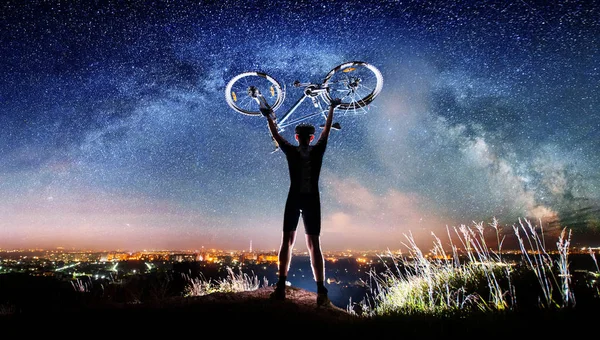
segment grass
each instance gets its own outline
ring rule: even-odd
[[[367,284],[371,292],[361,301],[357,303],[350,301],[347,310],[350,314],[365,318],[398,316],[466,317],[476,315],[498,315],[532,309],[548,311],[569,310],[575,308],[576,303],[569,260],[571,232],[564,228],[555,244],[556,249],[548,250],[541,225],[535,226],[528,220],[521,220],[512,227],[520,248],[521,261],[515,261],[503,256],[502,246],[504,239],[500,234],[498,223],[495,219],[489,224],[477,223],[471,227],[463,225],[447,229],[448,243],[446,248],[439,237],[432,233],[434,240],[433,247],[427,256],[417,245],[412,234],[405,235],[407,241],[403,244],[408,250],[407,254],[399,256],[387,253],[388,264],[383,272],[371,270]],[[258,289],[260,285],[256,276],[240,273],[236,274],[230,269],[226,279],[208,280],[203,277],[189,278],[185,296],[199,296],[217,292],[238,292]],[[587,273],[596,279],[590,282],[594,291],[593,298],[600,300],[600,290],[597,279],[600,275],[595,252],[589,250],[597,270]],[[490,227],[494,232],[496,249],[492,250],[488,245],[484,236]]]
[[[569,265],[569,252],[571,233],[564,228],[557,241],[554,256],[547,251],[541,227],[536,227],[527,220],[521,220],[513,229],[518,241],[522,262],[509,261],[502,256],[502,245],[497,220],[487,226],[495,230],[498,249],[492,250],[488,247],[484,236],[486,227],[481,222],[473,227],[462,226],[448,230],[449,252],[445,250],[439,238],[433,234],[435,241],[431,257],[425,256],[410,234],[406,236],[409,256],[396,256],[389,254],[393,264],[383,272],[371,272],[368,284],[372,291],[364,300],[348,308],[349,312],[365,317],[377,317],[395,315],[414,315],[459,317],[476,314],[500,314],[525,310],[564,310],[574,308],[576,304]],[[596,265],[595,277],[600,273],[594,252],[589,251]],[[529,305],[523,304],[518,298],[527,296]],[[598,286],[596,282],[594,298],[598,298]]]
[[[370,290],[361,302],[348,301],[347,312],[359,319],[369,320],[385,318],[410,317],[412,321],[430,317],[441,317],[453,320],[483,316],[513,315],[523,311],[570,311],[582,306],[600,307],[600,271],[595,253],[591,249],[589,254],[593,260],[594,270],[586,271],[586,283],[582,293],[575,294],[573,276],[570,266],[569,255],[571,232],[566,228],[562,230],[555,243],[548,247],[541,223],[537,226],[524,219],[512,227],[519,249],[516,257],[508,257],[502,248],[504,240],[497,221],[493,220],[491,224],[476,223],[472,226],[463,225],[446,229],[448,241],[443,241],[433,233],[433,248],[425,252],[419,248],[411,233],[405,235],[407,254],[395,255],[390,252],[381,258],[386,266],[382,269],[369,271],[365,284]],[[135,276],[124,282],[108,281],[101,283],[80,279],[71,282],[70,290],[77,296],[73,304],[107,300],[129,304],[140,304],[144,302],[161,301],[174,294],[185,297],[202,296],[215,293],[230,293],[252,291],[269,285],[265,277],[262,282],[252,273],[235,272],[227,267],[227,276],[219,279],[188,275],[177,277],[159,273],[149,276],[139,277]],[[0,315],[11,315],[17,313],[28,304],[15,305],[9,302],[0,304]],[[50,305],[56,300],[64,301],[66,294],[59,294],[42,301],[44,305]],[[495,248],[489,247],[485,235],[493,235]],[[25,295],[28,299],[46,298],[40,293],[40,297]],[[25,282],[17,286],[29,286]]]
[[[261,287],[261,283],[256,275],[244,273],[240,270],[237,274],[229,267],[227,267],[227,277],[220,279],[208,279],[201,274],[197,277],[192,277],[189,275],[185,275],[185,277],[188,282],[185,287],[184,294],[185,297],[199,296],[203,296],[208,294],[220,292],[225,293],[252,291]],[[268,282],[265,277],[262,284],[264,286],[268,286]]]

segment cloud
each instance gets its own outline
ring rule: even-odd
[[[413,193],[406,193],[391,189],[381,193],[376,192],[361,183],[355,178],[343,178],[330,176],[327,181],[331,190],[327,190],[326,202],[331,200],[336,202],[330,202],[333,207],[325,208],[330,212],[323,217],[323,233],[328,237],[334,239],[337,244],[341,239],[345,247],[354,247],[358,249],[369,247],[381,249],[399,247],[405,240],[405,234],[415,233],[423,237],[423,241],[429,242],[428,234],[433,230],[445,226],[435,212],[430,209],[424,199]]]
[[[540,149],[538,155],[534,160],[532,165],[533,169],[541,178],[541,183],[542,187],[548,190],[550,194],[557,196],[562,195],[567,191],[566,163],[554,156],[556,152],[546,147],[546,150]]]
[[[492,125],[482,125],[483,121],[464,115],[473,110],[479,112],[491,100],[495,106],[509,110],[504,98],[505,90],[503,85],[485,86],[480,83],[484,80],[470,79],[467,73],[451,74],[438,72],[425,62],[407,61],[406,69],[402,68],[392,77],[386,77],[387,92],[379,103],[381,113],[374,116],[374,124],[368,125],[371,148],[384,172],[378,176],[393,190],[400,192],[411,192],[426,201],[435,202],[436,206],[441,208],[439,214],[446,217],[447,224],[486,220],[495,217],[506,223],[513,223],[520,217],[553,218],[557,215],[553,207],[540,200],[540,188],[528,179],[532,176],[529,159],[523,149],[529,150],[533,145],[514,145],[506,136],[509,132]],[[544,185],[557,192],[563,190],[560,173],[556,170],[546,172]],[[438,90],[455,97],[451,100],[444,97],[448,102],[438,102],[436,98]]]
[[[500,156],[488,143],[485,137],[481,135],[470,136],[453,133],[450,135],[459,146],[459,150],[464,156],[464,168],[470,167],[475,169],[475,173],[487,184],[488,189],[481,194],[488,197],[481,197],[491,211],[495,211],[494,206],[505,207],[506,217],[512,222],[520,217],[542,219],[546,220],[556,218],[556,212],[536,200],[537,193],[535,187],[528,188],[528,181],[526,176],[522,176],[509,160]],[[444,134],[445,129],[438,132]]]

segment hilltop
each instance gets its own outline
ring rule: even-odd
[[[41,324],[70,329],[94,329],[101,325],[109,326],[123,332],[140,335],[145,333],[155,335],[165,332],[170,335],[177,333],[215,331],[231,334],[243,333],[250,334],[254,331],[274,331],[286,326],[291,330],[300,330],[307,327],[313,330],[330,331],[352,327],[361,323],[361,318],[335,306],[324,308],[316,308],[316,293],[289,286],[286,301],[276,301],[269,299],[269,294],[273,291],[273,287],[264,287],[256,290],[232,293],[217,293],[193,297],[172,297],[152,303],[138,304],[106,303],[89,304],[57,309],[49,305],[39,306],[39,310],[5,315],[0,318],[2,329],[28,329],[27,325]]]
[[[401,316],[372,319],[361,318],[340,307],[316,308],[316,294],[296,287],[288,287],[288,298],[284,301],[273,301],[268,298],[274,287],[264,287],[253,291],[230,293],[217,293],[196,297],[185,297],[170,298],[150,304],[96,304],[57,310],[49,306],[41,306],[37,311],[1,316],[0,321],[4,334],[19,334],[76,332],[80,334],[104,334],[111,337],[116,335],[153,336],[200,335],[210,333],[227,337],[235,335],[250,336],[304,337],[323,336],[359,336],[380,337],[393,335],[403,338],[422,337],[438,338],[442,336],[481,337],[502,337],[529,334],[539,336],[549,336],[586,334],[593,325],[594,314],[571,311],[565,312],[508,314],[503,316],[443,319],[431,317]]]

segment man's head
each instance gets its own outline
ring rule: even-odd
[[[312,141],[314,138],[315,128],[314,126],[310,124],[303,123],[298,125],[297,125],[295,129],[295,138],[299,143],[301,145],[309,145]]]

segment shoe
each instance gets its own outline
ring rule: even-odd
[[[328,297],[327,293],[318,293],[317,296],[317,307],[329,307],[333,305]]]
[[[286,296],[285,287],[276,287],[272,293],[270,295],[270,299],[275,300],[285,300]]]

